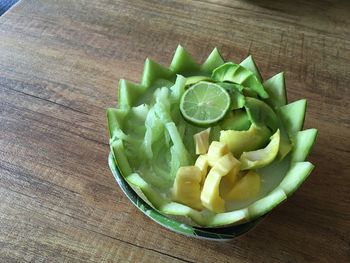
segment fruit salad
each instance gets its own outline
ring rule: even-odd
[[[311,172],[314,166],[305,160],[309,153],[317,135],[317,129],[302,130],[306,108],[306,99],[301,99],[288,104],[287,99],[284,74],[280,73],[264,81],[252,57],[248,57],[240,63],[225,62],[216,47],[210,54],[203,64],[198,64],[182,46],[178,46],[169,68],[164,67],[149,59],[146,60],[141,83],[137,84],[123,79],[119,82],[118,107],[106,109],[110,138],[110,147],[115,161],[124,178],[139,196],[156,210],[163,214],[188,224],[205,227],[217,227],[247,222],[265,214],[292,194]]]

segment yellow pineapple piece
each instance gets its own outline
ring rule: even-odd
[[[259,192],[260,192],[261,184],[260,176],[256,171],[252,170],[250,170],[247,174],[243,175],[234,185],[232,189],[227,193],[223,194],[225,199],[228,200],[244,200],[256,197]]]
[[[193,208],[198,210],[202,209],[202,206],[200,198],[201,192],[201,187],[202,173],[200,169],[196,166],[185,166],[178,169],[174,183],[173,190],[172,195],[173,193],[173,200]]]
[[[225,212],[225,201],[220,197],[219,192],[219,187],[222,176],[221,172],[217,170],[213,167],[208,174],[205,180],[204,184],[203,189],[200,196],[201,201],[204,207],[208,208],[207,209],[217,213]]]
[[[201,181],[201,185],[203,184],[206,176],[208,172],[208,159],[207,155],[200,155],[197,159],[195,163],[195,166],[198,167],[201,171],[202,176]]]
[[[241,165],[240,161],[239,161],[233,156],[231,152],[229,152],[218,159],[216,163],[215,163],[213,167],[220,171],[223,176],[228,174],[232,169],[234,173],[235,171],[237,174],[240,169]]]
[[[209,144],[209,142],[210,128],[209,128],[205,130],[198,133],[197,133],[193,136],[194,138],[196,149],[196,154],[206,154],[208,150]]]
[[[213,141],[210,145],[208,151],[208,162],[211,167],[213,167],[220,157],[230,152],[230,151],[226,144],[221,142],[215,141]]]

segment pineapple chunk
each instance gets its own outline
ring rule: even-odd
[[[203,188],[201,195],[201,199],[203,206],[210,210],[214,212],[220,213],[225,211],[225,201],[221,198],[220,193],[220,183],[223,177],[230,175],[230,179],[234,181],[234,178],[240,170],[240,162],[234,158],[230,152],[220,157],[219,157],[217,161],[213,167],[210,171],[205,180]]]
[[[232,169],[234,173],[238,173],[238,170],[239,172],[241,166],[240,161],[238,161],[230,152],[219,158],[213,167],[220,171],[223,176],[228,174]]]
[[[212,168],[206,178],[204,184],[203,189],[201,193],[200,198],[204,207],[208,208],[207,209],[217,213],[225,212],[225,201],[220,197],[219,192],[219,187],[222,176],[221,172],[214,168]]]
[[[217,162],[219,158],[226,154],[230,152],[230,151],[226,144],[221,142],[213,141],[210,145],[208,151],[208,162],[211,167],[215,166],[216,161]]]
[[[207,155],[200,155],[197,159],[195,163],[195,166],[198,167],[201,171],[202,176],[201,181],[201,185],[203,184],[208,171],[208,159]]]
[[[174,183],[173,190],[172,195],[173,193],[173,200],[193,208],[198,210],[202,209],[202,205],[200,199],[201,189],[202,172],[198,167],[194,166],[185,166],[178,169]]]
[[[208,150],[209,144],[209,142],[210,128],[195,134],[193,137],[194,137],[194,139],[196,147],[196,154],[206,154]]]
[[[260,176],[256,171],[252,170],[249,171],[249,172],[236,182],[232,189],[227,193],[223,194],[224,199],[229,200],[244,200],[256,197],[257,195],[260,191],[261,185]]]

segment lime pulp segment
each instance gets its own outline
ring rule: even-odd
[[[223,118],[230,107],[230,97],[227,91],[219,85],[207,82],[199,82],[188,89],[183,95],[181,99],[180,106],[180,110],[184,118],[188,121],[195,124],[200,125],[209,125],[217,122]]]

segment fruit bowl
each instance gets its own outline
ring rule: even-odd
[[[107,116],[110,138],[110,147],[109,166],[120,187],[128,197],[142,212],[161,225],[176,232],[190,236],[214,239],[231,239],[249,230],[269,212],[294,192],[312,171],[313,165],[309,162],[305,161],[314,143],[317,133],[316,129],[302,130],[306,111],[306,100],[302,99],[288,104],[284,76],[281,72],[264,82],[251,55],[240,63],[224,62],[216,47],[202,65],[198,64],[183,47],[178,46],[169,68],[164,67],[147,58],[140,85],[122,79],[119,84],[118,101],[118,108],[107,108]],[[201,158],[207,162],[205,172],[196,162]]]

